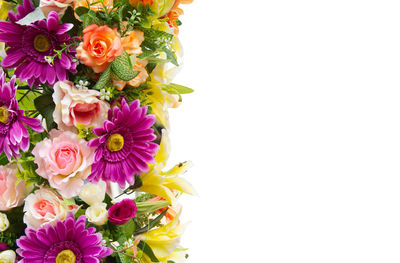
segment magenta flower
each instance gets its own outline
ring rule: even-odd
[[[12,155],[16,158],[20,156],[19,150],[27,151],[29,147],[29,134],[25,125],[28,126],[37,132],[43,132],[43,128],[39,120],[37,119],[24,116],[24,111],[19,109],[18,103],[15,97],[17,88],[15,86],[15,76],[8,82],[6,82],[6,75],[0,70],[0,155],[3,151],[11,162]]]
[[[131,219],[135,217],[137,212],[137,208],[136,204],[133,200],[129,199],[125,199],[120,202],[117,203],[110,207],[109,211],[108,212],[108,219],[112,224],[117,225],[122,225],[126,223]]]
[[[8,16],[9,20],[13,23],[15,23],[20,20],[33,11],[34,11],[35,8],[31,0],[23,0],[23,1],[22,5],[17,6],[17,14],[16,14],[13,12],[12,11],[8,12]]]
[[[47,82],[52,85],[57,81],[65,81],[68,77],[68,72],[76,73],[76,62],[72,61],[75,54],[75,48],[73,47],[61,53],[61,56],[57,56],[55,50],[59,51],[63,49],[63,45],[71,44],[71,38],[67,33],[74,25],[68,24],[59,25],[59,18],[56,12],[53,11],[49,13],[47,20],[39,20],[30,25],[26,26],[4,21],[0,21],[0,41],[5,43],[10,48],[6,51],[7,55],[4,59],[1,64],[5,68],[16,68],[15,75],[22,81],[27,81],[30,86]],[[25,5],[21,8],[19,16],[11,13],[10,20],[18,20],[28,7],[24,6],[30,1],[25,1]],[[48,57],[54,57],[53,63],[48,63]]]
[[[56,227],[49,224],[42,228],[35,230],[28,227],[25,231],[26,236],[23,236],[17,240],[18,247],[17,252],[22,258],[18,263],[31,263],[38,262],[45,263],[64,262],[87,263],[99,263],[101,259],[110,255],[114,252],[111,249],[102,245],[102,234],[96,233],[96,229],[92,227],[85,230],[86,222],[86,216],[81,216],[76,221],[72,213],[69,215],[65,221],[58,221]]]
[[[140,103],[137,99],[129,106],[124,98],[121,103],[121,108],[115,107],[109,110],[109,120],[104,121],[103,127],[98,127],[93,130],[95,134],[99,137],[90,141],[88,146],[96,148],[94,162],[91,173],[87,179],[91,181],[97,182],[101,179],[107,181],[118,182],[121,187],[125,187],[126,181],[130,184],[134,184],[134,175],[148,171],[148,163],[154,162],[154,156],[158,148],[158,144],[151,142],[156,138],[154,131],[151,127],[155,122],[155,115],[146,115],[147,111],[147,106],[140,107]]]

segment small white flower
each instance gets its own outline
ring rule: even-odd
[[[92,183],[88,183],[83,186],[79,196],[84,202],[90,205],[94,205],[100,203],[102,203],[105,197],[106,188],[106,184],[104,181],[100,181],[96,184]]]
[[[104,90],[106,89],[101,89],[100,91],[102,95],[100,97],[101,100],[104,100],[109,101],[110,99],[111,92],[109,91]]]
[[[77,84],[76,83],[76,88],[79,90],[83,91],[88,90],[88,87],[90,83],[87,81],[79,80]]]
[[[16,260],[16,253],[14,251],[10,250],[7,250],[0,253],[0,262],[3,263],[14,263]]]
[[[85,214],[89,222],[90,222],[98,226],[103,225],[108,221],[108,217],[107,204],[103,203],[99,203],[92,205],[86,210]]]
[[[2,213],[0,213],[0,232],[2,232],[8,229],[8,228],[10,224],[6,214]]]
[[[44,58],[46,62],[50,65],[54,64],[53,63],[54,58],[50,56],[45,56],[45,58]]]

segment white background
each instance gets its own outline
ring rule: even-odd
[[[185,48],[185,66],[175,82],[195,88],[196,93],[185,96],[183,106],[171,111],[172,139],[172,155],[170,164],[189,159],[196,164],[186,176],[198,190],[200,196],[184,198],[183,219],[192,221],[183,240],[184,246],[189,247],[190,263],[216,262],[319,263],[363,263],[370,262],[383,263],[400,262],[400,10],[400,1],[372,0],[254,0],[195,0],[194,4],[183,7],[185,11],[180,37]]]

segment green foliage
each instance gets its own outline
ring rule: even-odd
[[[0,232],[0,243],[7,243],[10,248],[12,249],[16,249],[16,242],[15,242],[20,236],[24,235],[24,231],[26,227],[26,226],[23,221],[23,217],[24,213],[23,210],[23,206],[21,206],[11,210],[2,212],[6,214],[10,224],[9,228],[5,231],[4,232]]]
[[[114,72],[119,79],[125,81],[129,81],[136,77],[140,72],[141,71],[134,71],[133,68],[129,54],[125,51],[124,51],[121,56],[117,57],[111,64],[112,71]]]
[[[34,162],[34,158],[33,156],[29,156],[23,155],[22,157],[17,160],[18,165],[18,169],[17,174],[18,181],[23,180],[25,180],[25,183],[27,186],[32,185],[41,185],[47,181],[44,178],[40,176],[36,173],[36,169],[38,168],[37,164]]]
[[[129,85],[126,86],[122,92],[120,93],[122,97],[126,97],[129,101],[133,101],[137,99],[139,99],[142,105],[146,105],[151,106],[151,102],[148,97],[149,89],[144,83],[143,85],[142,85],[138,87],[133,87]]]
[[[46,121],[47,130],[51,131],[50,130],[57,127],[56,123],[54,121],[53,117],[53,113],[55,109],[55,104],[53,101],[52,94],[50,93],[45,93],[38,97],[34,100],[34,104],[36,108],[38,111]]]
[[[87,127],[84,125],[79,123],[77,124],[78,132],[78,137],[84,139],[88,141],[92,139],[96,138],[96,136],[93,132],[93,128],[95,127]]]
[[[143,202],[136,202],[137,208],[137,214],[153,213],[154,212],[160,209],[168,207],[169,203],[168,201],[147,201]]]
[[[0,165],[5,165],[9,163],[7,156],[3,153],[0,155]]]
[[[42,94],[42,93],[37,90],[34,88],[31,89],[29,88],[24,89],[18,88],[16,95],[16,100],[17,98],[19,107],[25,111],[35,111],[36,109],[34,104],[34,100]]]
[[[158,216],[154,219],[146,226],[135,231],[134,234],[135,236],[138,235],[142,234],[149,231],[153,228],[157,226],[160,221],[164,216],[168,210],[168,208],[167,208]]]
[[[140,241],[138,245],[138,248],[144,252],[150,259],[153,262],[159,262],[159,260],[158,260],[150,246],[145,242],[144,241]]]
[[[111,66],[109,66],[102,74],[96,84],[93,88],[94,89],[99,90],[101,89],[110,83],[111,83]]]

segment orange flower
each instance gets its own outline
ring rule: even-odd
[[[124,49],[130,55],[134,55],[132,54],[138,55],[142,53],[141,45],[144,40],[144,34],[143,32],[138,30],[133,30],[135,31],[130,31],[126,33],[128,34],[126,37],[122,38],[122,45]]]
[[[77,51],[77,57],[86,65],[92,68],[96,74],[105,71],[109,65],[114,59],[122,54],[123,50],[121,40],[119,34],[116,29],[112,29],[107,26],[100,26],[93,24],[86,27],[83,31],[83,35],[84,41],[78,46]]]
[[[168,206],[168,211],[166,212],[165,216],[167,223],[171,222],[177,215],[178,214],[176,210],[177,209],[171,206]],[[164,201],[165,199],[161,197],[157,196],[153,198],[148,201]],[[156,214],[161,214],[163,212],[167,209],[167,207],[163,208],[162,208],[154,212],[158,213]]]
[[[179,33],[179,29],[178,26],[177,21],[179,18],[179,16],[184,14],[183,10],[177,6],[181,5],[179,4],[190,4],[194,1],[192,0],[176,0],[169,13],[167,13],[168,23],[170,27],[174,28],[174,33],[177,34]]]
[[[150,4],[148,5],[153,5],[153,0],[131,0],[129,1],[131,5],[136,6],[140,3],[143,3],[145,5]]]
[[[101,1],[93,0],[75,0],[74,3],[74,9],[76,9],[78,7],[84,7],[88,8],[88,4],[90,4],[90,9],[94,11],[96,11],[103,10],[103,6],[102,3],[108,8],[114,7],[113,6],[113,0],[105,0]],[[96,4],[91,4],[94,3]]]

